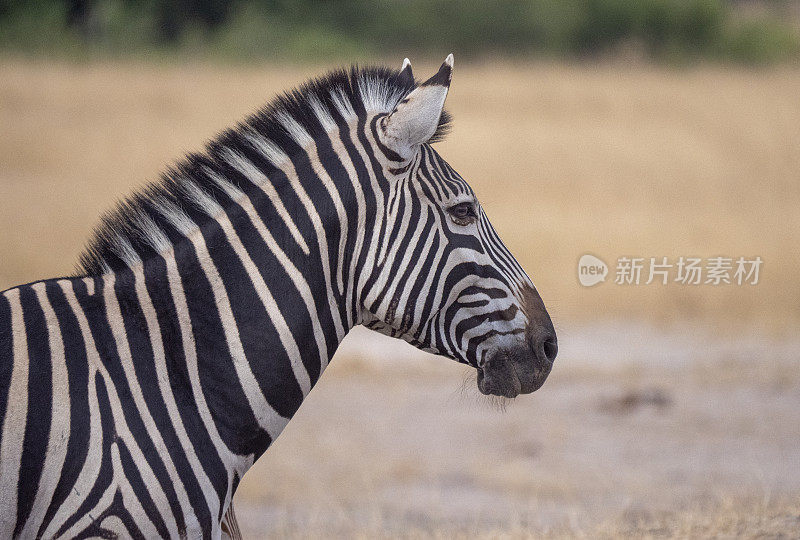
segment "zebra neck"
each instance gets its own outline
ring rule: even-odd
[[[229,471],[229,478],[239,478],[276,438],[320,376],[355,318],[347,314],[349,302],[337,279],[338,268],[350,268],[348,259],[337,260],[340,227],[336,212],[321,212],[317,219],[302,218],[301,202],[281,190],[278,194],[298,231],[298,241],[267,192],[254,185],[250,192],[232,193],[236,198],[215,198],[220,207],[213,218],[202,221],[192,214],[194,226],[161,250],[160,256],[147,257],[134,269],[122,269],[112,274],[120,304],[135,303],[152,312],[149,334],[160,334],[163,353],[172,384],[184,399],[175,399],[186,415],[199,417],[195,428],[204,432]],[[324,236],[313,227],[318,218]],[[274,172],[275,184],[280,185],[280,174]],[[135,325],[128,325],[128,332],[135,332]]]
[[[163,353],[169,372],[183,374],[174,381],[184,399],[176,400],[188,415],[201,416],[193,425],[207,436],[233,478],[238,478],[273,442],[314,385],[349,329],[362,321],[362,291],[369,287],[376,248],[388,232],[374,224],[383,222],[383,199],[387,181],[381,174],[382,164],[372,151],[368,127],[361,123],[342,131],[342,140],[332,136],[306,142],[301,152],[283,153],[253,131],[239,133],[246,141],[230,140],[175,173],[169,182],[122,210],[91,255],[115,277],[117,292],[139,303],[143,288],[150,297],[163,342]]]
[[[334,295],[320,268],[295,262],[268,245],[256,227],[241,215],[233,216],[229,221],[208,223],[201,234],[190,237],[190,242],[177,244],[172,256],[145,263],[144,281],[161,283],[165,298],[173,298],[175,323],[181,331],[165,347],[166,356],[184,354],[187,368],[197,370],[197,380],[203,396],[194,389],[193,394],[201,402],[203,397],[221,442],[236,456],[251,456],[250,463],[265,451],[296,411],[327,365],[350,325],[342,322],[341,309],[328,300]]]

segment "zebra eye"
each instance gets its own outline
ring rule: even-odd
[[[449,207],[447,210],[455,222],[460,225],[467,225],[475,221],[477,217],[472,203],[468,202],[462,202]]]

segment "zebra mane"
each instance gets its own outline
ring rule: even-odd
[[[296,88],[276,97],[263,108],[234,127],[223,132],[210,141],[203,152],[189,154],[166,170],[158,180],[140,189],[124,199],[102,217],[79,259],[76,276],[94,276],[134,266],[148,254],[163,253],[171,248],[178,238],[171,238],[170,229],[186,235],[222,209],[217,200],[221,197],[230,197],[243,193],[236,180],[240,175],[225,173],[232,170],[230,163],[232,152],[257,150],[263,159],[257,163],[266,183],[270,173],[316,138],[367,114],[388,113],[418,84],[396,71],[383,67],[353,67],[349,69],[340,69],[308,81]],[[449,129],[451,116],[443,110],[436,132],[428,143],[440,142]]]

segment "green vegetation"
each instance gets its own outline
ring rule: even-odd
[[[452,50],[463,56],[499,54],[523,57],[538,55],[561,57],[581,57],[632,52],[661,61],[680,62],[701,58],[760,64],[799,57],[798,20],[791,20],[789,3],[779,0],[749,1],[747,12],[724,0],[507,0],[488,2],[481,0],[241,0],[230,2],[215,0],[0,0],[0,50],[31,54],[55,54],[73,56],[150,54],[185,54],[243,60],[274,59],[366,58],[399,51],[424,55]]]

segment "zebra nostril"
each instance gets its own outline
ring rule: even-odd
[[[545,358],[551,363],[555,360],[558,352],[558,347],[556,338],[553,336],[548,336],[543,343],[543,350]]]
[[[538,336],[531,338],[530,345],[535,355],[539,362],[553,364],[558,352],[557,338],[552,333],[546,333],[542,336]]]

